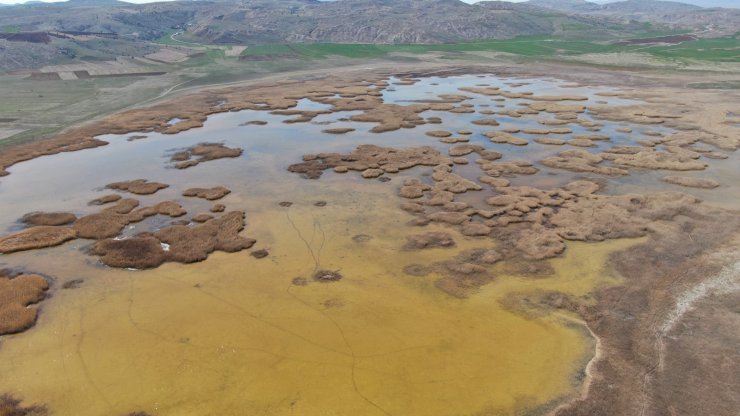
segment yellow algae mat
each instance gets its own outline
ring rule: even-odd
[[[552,260],[554,275],[526,278],[502,274],[468,299],[453,298],[434,286],[435,273],[422,277],[403,274],[402,268],[409,263],[429,264],[451,257],[460,250],[484,247],[489,243],[456,235],[458,248],[399,252],[400,241],[414,230],[373,223],[394,216],[392,209],[364,218],[379,234],[361,243],[343,237],[353,212],[329,206],[324,210],[297,208],[267,211],[251,217],[252,229],[264,240],[274,240],[269,258],[260,261],[245,255],[215,254],[206,261],[185,267],[171,263],[152,271],[92,270],[100,276],[78,289],[57,292],[36,328],[3,345],[3,359],[0,363],[0,391],[11,391],[31,402],[45,402],[59,414],[91,415],[124,414],[136,408],[162,415],[363,414],[425,415],[468,414],[491,411],[506,413],[554,405],[578,392],[585,364],[593,353],[593,343],[583,325],[554,314],[516,314],[499,302],[515,293],[552,290],[582,296],[598,285],[616,282],[605,266],[608,253],[625,248],[638,240],[619,240],[596,244],[571,243],[566,257]],[[318,282],[310,278],[317,259],[325,269],[341,264],[342,281]]]

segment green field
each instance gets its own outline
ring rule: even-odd
[[[3,26],[0,26],[0,33],[16,33],[20,31],[20,29],[18,26],[12,25],[7,25]]]
[[[740,40],[737,34],[733,37],[710,39],[701,39],[672,46],[668,46],[652,47],[644,50],[647,52],[658,57],[675,58],[683,58],[727,62],[740,62]]]
[[[243,54],[248,61],[250,57],[276,58],[321,59],[330,56],[340,56],[350,58],[378,58],[393,53],[422,54],[436,52],[456,53],[475,52],[501,52],[525,56],[568,56],[597,53],[642,52],[659,58],[703,60],[725,62],[740,62],[740,40],[736,36],[712,39],[701,39],[676,45],[647,46],[643,45],[620,45],[615,42],[592,42],[581,40],[569,40],[551,36],[521,37],[508,40],[496,40],[449,44],[400,44],[388,45],[320,43],[310,44],[283,44],[251,45]],[[641,35],[658,35],[658,33],[642,33]]]

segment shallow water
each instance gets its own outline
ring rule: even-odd
[[[492,268],[497,279],[467,299],[453,298],[435,287],[436,273],[421,277],[404,274],[405,265],[430,264],[452,258],[462,250],[493,247],[491,240],[467,238],[442,225],[416,229],[403,225],[412,217],[397,208],[396,189],[405,176],[424,174],[431,168],[414,168],[384,183],[328,172],[318,181],[305,180],[285,169],[306,153],[350,150],[360,144],[449,147],[423,134],[430,130],[473,130],[471,141],[506,154],[507,159],[520,158],[535,161],[564,148],[533,143],[523,147],[490,143],[481,133],[494,128],[469,124],[480,115],[428,111],[423,116],[440,116],[444,123],[379,134],[369,133],[374,124],[337,121],[356,113],[337,113],[318,116],[313,123],[283,124],[284,117],[253,110],[211,116],[204,127],[173,135],[148,133],[145,140],[126,141],[127,136],[103,136],[111,144],[100,148],[45,157],[11,167],[11,175],[0,180],[0,231],[18,229],[17,219],[26,212],[61,210],[84,214],[99,210],[85,203],[108,192],[100,188],[110,182],[142,178],[172,185],[152,196],[133,196],[146,205],[171,198],[182,203],[191,215],[209,210],[210,202],[179,197],[185,187],[226,185],[233,192],[218,202],[247,213],[246,235],[259,240],[255,248],[266,248],[271,255],[258,260],[243,252],[234,254],[214,253],[204,262],[190,265],[168,264],[149,272],[105,269],[83,251],[91,242],[80,239],[51,249],[0,256],[0,265],[48,274],[56,279],[52,297],[44,302],[37,326],[25,333],[3,338],[0,347],[0,390],[36,403],[45,403],[58,414],[113,415],[142,410],[159,415],[268,415],[313,414],[402,415],[515,414],[544,411],[579,393],[585,365],[593,353],[593,343],[581,322],[566,314],[526,315],[504,308],[500,302],[513,294],[553,290],[580,296],[618,280],[605,265],[607,256],[640,240],[621,240],[595,244],[570,244],[565,258],[551,260],[554,274],[537,278],[507,275],[500,265]],[[559,81],[463,77],[427,78],[412,86],[396,85],[383,96],[392,103],[423,99],[482,83],[539,94],[577,94],[619,105],[627,100],[592,96],[604,88],[563,88]],[[242,157],[208,162],[186,170],[172,169],[169,154],[203,141],[216,141],[245,149]],[[414,252],[401,250],[406,235],[441,229],[454,234],[458,247]],[[671,188],[652,172],[607,181],[607,192]],[[515,178],[512,183],[556,187],[580,175],[540,167],[543,171],[532,177]],[[309,278],[318,269],[339,270],[345,278],[333,283],[316,283]],[[538,127],[537,117],[508,118],[497,116],[503,126]],[[156,217],[131,226],[125,235],[161,227],[168,222]],[[331,127],[354,127],[357,131],[341,136],[320,133],[328,121]],[[709,163],[732,176],[734,158]],[[79,289],[59,289],[63,281],[85,279]],[[302,99],[300,110],[322,110],[324,105]],[[456,169],[473,179],[481,173],[472,165]],[[469,102],[477,106],[491,104],[491,97],[476,96]],[[613,134],[613,142],[635,140],[634,135]],[[611,134],[622,124],[605,126],[599,134]],[[292,284],[295,276],[310,280],[306,287]],[[364,243],[351,239],[360,233],[373,237]],[[268,121],[267,126],[241,125],[254,120]],[[702,191],[706,199],[722,200],[712,191]],[[520,100],[506,99],[506,108],[516,108]],[[482,198],[492,193],[484,190],[465,198]],[[280,201],[293,201],[291,208],[278,207]],[[510,82],[529,82],[524,86],[512,88]],[[326,207],[313,206],[316,201],[327,201]],[[657,129],[634,126],[636,132]]]

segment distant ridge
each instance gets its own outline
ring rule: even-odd
[[[703,29],[708,25],[736,30],[740,25],[740,9],[703,9],[697,6],[672,1],[638,0],[619,1],[600,5],[586,0],[532,0],[522,3],[491,1],[470,4],[457,0],[347,0],[329,1],[307,0],[234,0],[185,1],[136,4],[115,0],[71,0],[59,3],[37,3],[5,7],[0,17],[0,26],[23,32],[64,31],[112,33],[128,39],[154,40],[174,31],[183,31],[182,37],[197,42],[215,44],[245,44],[323,42],[346,43],[449,43],[487,39],[505,39],[521,36],[561,35],[576,31],[581,36],[602,38],[623,30],[635,30],[644,22],[662,25],[661,29]]]

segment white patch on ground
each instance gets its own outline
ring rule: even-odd
[[[4,139],[23,132],[27,130],[25,129],[24,129],[2,128],[0,128],[0,140]]]
[[[699,301],[712,293],[725,294],[740,290],[740,260],[732,265],[723,268],[719,274],[691,288],[680,295],[677,300],[676,305],[659,329],[659,333],[664,335],[670,332],[681,319],[684,314],[693,309],[694,305]]]
[[[77,75],[73,72],[57,72],[58,76],[63,80],[76,80],[78,79]]]
[[[681,293],[677,298],[675,306],[669,313],[666,318],[658,328],[656,333],[659,357],[659,370],[663,368],[664,345],[663,340],[675,327],[681,320],[685,314],[693,310],[697,303],[712,294],[725,294],[740,291],[740,260],[723,268],[717,275],[712,277]]]
[[[225,56],[228,57],[236,57],[240,56],[243,51],[247,49],[247,47],[245,46],[231,46],[230,50],[228,48],[224,50]]]
[[[63,72],[86,71],[91,75],[109,75],[145,72],[152,70],[141,65],[137,64],[135,60],[123,57],[119,57],[114,60],[95,62],[89,62],[61,65],[52,65],[43,67],[39,70],[44,73],[51,72]]]
[[[188,59],[189,55],[188,51],[181,50],[174,48],[163,48],[156,52],[145,55],[144,57],[150,60],[156,61],[160,63],[173,63],[180,62],[184,61]]]

